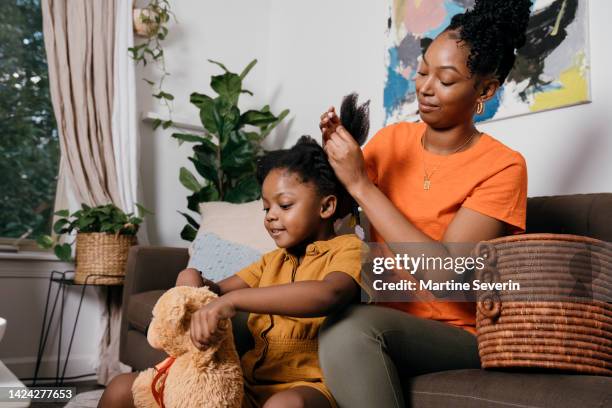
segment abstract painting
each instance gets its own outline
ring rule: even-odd
[[[517,53],[517,59],[513,70],[494,98],[487,102],[483,114],[476,117],[476,121],[493,120],[590,102],[590,77],[588,43],[588,0],[535,0],[532,9],[532,13],[527,32],[527,42]],[[418,109],[414,79],[421,54],[430,42],[448,26],[452,17],[473,6],[475,0],[390,0],[386,53],[386,74],[384,94],[385,125],[401,121],[414,121],[418,119]]]

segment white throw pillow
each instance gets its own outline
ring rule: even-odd
[[[267,232],[263,224],[264,216],[262,200],[239,204],[223,202],[207,202],[200,204],[201,221],[199,230],[195,239],[190,247],[190,257],[189,266],[197,269],[202,272],[203,276],[214,281],[218,281],[232,275],[241,269],[258,260],[264,253],[269,252],[277,248],[274,242]]]

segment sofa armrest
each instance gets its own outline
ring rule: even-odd
[[[121,361],[130,361],[124,357],[134,350],[128,350],[128,332],[133,329],[129,323],[128,314],[130,298],[135,294],[158,290],[167,290],[174,287],[178,273],[187,266],[189,258],[188,250],[184,248],[178,248],[147,246],[133,246],[129,251],[123,290],[122,315],[120,333],[120,349]],[[142,344],[146,344],[145,338]]]

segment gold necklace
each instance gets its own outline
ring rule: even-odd
[[[425,132],[421,138],[421,143],[423,150],[423,155],[422,153],[424,176],[423,189],[426,191],[430,190],[431,186],[431,178],[436,171],[437,171],[444,160],[449,156],[458,152],[468,144],[478,133],[479,136],[482,132],[476,131],[462,144],[457,148],[449,154],[440,162],[434,168],[431,172],[427,171],[425,160],[425,140],[426,134]]]

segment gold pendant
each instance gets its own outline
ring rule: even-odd
[[[431,183],[429,179],[425,178],[424,181],[423,185],[423,189],[427,191],[431,189],[430,188]]]

